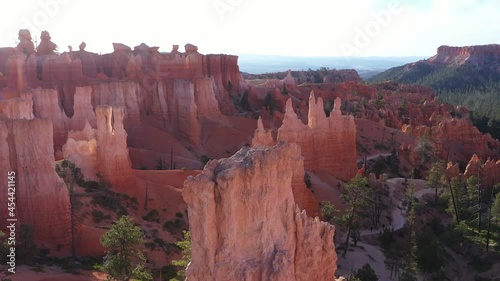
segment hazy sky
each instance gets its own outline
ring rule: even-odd
[[[309,0],[305,1],[285,0],[182,0],[178,1],[142,0],[131,1],[127,0],[22,0],[3,3],[0,24],[0,46],[12,46],[16,43],[18,29],[29,28],[34,39],[43,30],[48,30],[61,51],[67,51],[67,46],[71,44],[76,51],[83,40],[87,43],[87,50],[99,53],[112,52],[112,42],[120,42],[133,47],[143,42],[151,46],[161,46],[160,51],[170,51],[172,43],[184,46],[188,42],[197,45],[201,53],[256,54],[310,56],[432,56],[439,45],[459,46],[500,43],[500,0],[387,0]]]

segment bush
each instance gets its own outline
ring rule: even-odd
[[[204,165],[205,165],[212,159],[206,155],[201,155],[199,161],[200,159],[200,162]]]
[[[370,264],[367,263],[356,272],[354,276],[357,278],[361,281],[377,281],[379,280],[375,272],[370,265]]]
[[[151,242],[147,242],[143,244],[145,245],[144,246],[148,249],[152,251],[155,250],[156,246],[156,244]]]
[[[177,274],[177,270],[176,266],[172,265],[166,265],[161,268],[161,271],[162,281],[169,281],[172,279],[180,277]]]
[[[93,209],[91,213],[92,214],[93,222],[98,223],[102,221],[104,219],[111,219],[111,217],[110,215],[106,215],[101,211],[94,209]]]
[[[159,212],[155,209],[151,209],[147,214],[142,217],[144,221],[150,221],[160,223],[160,221]]]
[[[176,220],[172,220],[166,221],[163,225],[163,230],[164,230],[174,235],[180,234],[178,233],[180,232],[182,225],[182,221],[178,219],[174,219]]]

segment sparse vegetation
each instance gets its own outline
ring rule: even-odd
[[[148,213],[141,218],[146,221],[161,223],[160,222],[159,212],[155,209],[151,209],[153,210],[148,211]]]
[[[111,219],[111,216],[109,215],[104,214],[103,212],[95,209],[93,209],[91,213],[92,215],[93,221],[96,223],[100,223],[102,220]]]
[[[180,241],[176,243],[177,246],[182,249],[182,258],[178,260],[173,260],[171,264],[180,268],[182,268],[177,272],[177,276],[182,279],[179,280],[184,280],[186,276],[186,274],[185,270],[190,262],[191,262],[191,241],[190,232],[185,230],[184,232],[183,230],[183,240]],[[170,281],[178,280],[180,279],[174,279]]]
[[[130,218],[126,216],[122,216],[119,220],[114,223],[111,229],[102,236],[100,240],[102,245],[108,249],[102,268],[105,272],[109,274],[112,280],[127,280],[130,278],[147,281],[148,280],[153,280],[152,276],[148,269],[144,266],[146,258],[141,252],[136,249],[136,246],[143,243],[141,236],[141,232],[139,227],[135,226]]]
[[[200,159],[200,162],[204,165],[205,165],[212,159],[209,156],[205,155],[201,155],[199,161]]]

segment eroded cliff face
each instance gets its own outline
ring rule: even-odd
[[[288,143],[299,143],[304,159],[304,166],[306,170],[315,171],[324,170],[329,172],[336,177],[342,180],[347,181],[354,177],[357,171],[356,152],[356,128],[353,116],[346,115],[342,115],[340,108],[341,102],[340,98],[335,99],[334,107],[329,117],[326,117],[323,107],[323,101],[320,97],[316,100],[314,93],[311,93],[309,100],[308,125],[304,124],[295,113],[291,98],[286,103],[286,108],[282,126],[278,130],[277,141],[284,141]],[[252,144],[258,143],[267,144],[269,141],[269,134],[259,126],[257,129]]]
[[[182,195],[188,205],[190,229],[192,242],[192,260],[187,270],[187,281],[210,280],[218,281],[233,280],[334,280],[337,259],[333,242],[334,227],[317,219],[311,219],[296,206],[292,189],[292,180],[295,168],[299,168],[302,159],[299,146],[295,144],[285,144],[281,143],[271,148],[266,147],[243,148],[230,158],[209,162],[201,175],[188,178]]]
[[[30,92],[21,93],[19,97],[10,98],[8,99],[4,99],[0,100],[0,117],[12,119],[34,119],[33,110],[33,98]]]
[[[68,130],[67,125],[69,120],[60,106],[58,95],[57,91],[53,89],[44,89],[39,88],[32,90],[33,102],[33,109],[35,117],[42,119],[47,119],[52,121],[54,132],[54,146],[55,150],[61,150],[62,147],[66,140]]]
[[[480,64],[489,60],[490,62],[494,58],[500,59],[500,45],[494,44],[490,44],[490,45],[472,46],[459,47],[441,46],[437,49],[437,54],[427,60],[434,63],[441,64],[460,65],[465,63],[474,64]]]
[[[498,158],[498,149],[500,146],[500,142],[494,139],[488,134],[483,134],[475,127],[471,123],[468,119],[460,119],[452,118],[450,119],[445,119],[434,126],[418,126],[404,125],[401,131],[405,132],[414,137],[423,137],[424,135],[428,135],[429,139],[433,141],[436,147],[444,152],[448,153],[452,156],[455,154],[462,154],[467,160],[475,154],[480,158],[485,159],[489,157],[496,159]]]
[[[98,170],[106,181],[110,183],[117,192],[126,193],[129,187],[134,185],[135,181],[132,174],[131,163],[127,146],[127,134],[124,128],[123,123],[125,112],[123,107],[100,106],[96,108],[97,122],[97,129],[96,133],[97,141],[97,156]]]
[[[500,183],[500,160],[496,161],[489,159],[485,161],[480,159],[475,153],[471,158],[466,167],[465,171],[463,175],[467,178],[474,176],[478,178],[482,188],[492,188],[495,184]]]
[[[0,171],[12,170],[16,172],[16,209],[18,221],[34,226],[34,237],[38,247],[51,249],[54,255],[68,254],[70,238],[68,234],[70,229],[69,204],[69,197],[66,185],[57,175],[54,168],[53,130],[51,121],[38,119],[26,120],[15,119],[0,123],[0,151],[2,155],[0,162]],[[7,191],[0,195],[0,202],[6,202]],[[56,250],[56,245],[62,245],[61,249]],[[7,215],[1,211],[2,219]],[[50,202],[50,204],[41,204],[41,202]]]

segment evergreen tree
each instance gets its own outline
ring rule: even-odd
[[[152,276],[148,269],[144,266],[146,258],[140,251],[136,250],[136,246],[143,243],[140,228],[134,225],[131,219],[127,216],[122,216],[119,220],[115,222],[110,230],[101,236],[100,242],[104,247],[108,248],[104,261],[103,267],[104,271],[110,275],[111,280],[128,280],[131,278],[143,281],[153,280]]]
[[[357,228],[361,220],[361,216],[368,204],[368,199],[371,195],[371,190],[368,185],[368,179],[360,174],[357,174],[345,187],[341,195],[341,197],[347,205],[345,219],[347,223],[347,232],[344,250],[342,254],[342,258],[346,256],[349,244],[349,240],[352,232]]]
[[[181,259],[177,260],[173,260],[171,263],[175,266],[181,267],[182,269],[177,272],[178,277],[181,277],[183,281],[186,277],[186,269],[189,264],[191,261],[191,241],[190,232],[185,230],[184,229],[183,234],[184,239],[183,240],[176,243],[176,245],[182,249],[182,253],[183,255]],[[172,279],[169,281],[174,281],[178,279]]]
[[[434,200],[437,204],[438,198],[438,190],[444,187],[444,183],[446,179],[444,173],[444,167],[443,163],[439,162],[434,162],[436,163],[433,163],[430,170],[429,171],[427,178],[426,186],[429,188],[435,188],[435,193]]]

